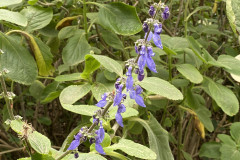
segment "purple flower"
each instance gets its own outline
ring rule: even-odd
[[[74,156],[76,159],[80,156],[79,155],[78,153],[75,153]]]
[[[143,45],[142,44],[139,54],[140,52],[140,56],[137,63],[138,63],[139,70],[143,70],[146,63],[145,55],[147,54],[147,51],[145,46]]]
[[[143,25],[143,30],[144,32],[148,32],[149,28],[147,23],[145,21]]]
[[[139,66],[138,78],[140,81],[143,80],[144,76],[144,67],[146,63],[148,67],[151,71],[156,72],[157,72],[156,67],[156,66],[153,59],[152,58],[155,54],[155,52],[154,54],[151,46],[150,48],[150,46],[146,48],[145,46],[142,46],[140,52],[140,56],[138,60],[138,68]]]
[[[115,88],[118,89],[118,88],[121,83],[119,82],[121,82],[121,78],[118,78],[115,83]]]
[[[126,87],[127,91],[131,89],[132,89],[134,81],[133,82],[132,71],[132,66],[130,66],[129,65],[128,70],[126,74],[127,78],[126,83]]]
[[[157,73],[156,66],[153,59],[151,58],[156,54],[154,53],[153,52],[152,47],[147,47],[147,51],[146,60],[148,68],[152,71],[156,73]]]
[[[118,107],[117,114],[116,112],[115,118],[118,124],[122,127],[123,127],[123,121],[121,113],[124,113],[126,111],[126,107],[122,104],[119,104]]]
[[[149,13],[150,16],[153,17],[156,11],[155,10],[154,6],[150,6]]]
[[[76,139],[73,140],[67,150],[73,150],[77,148],[80,144],[80,140],[83,135],[81,135],[83,134],[79,132],[78,134],[73,137]]]
[[[145,75],[144,74],[144,70],[139,70],[138,73],[138,80],[141,81],[143,80]]]
[[[141,106],[144,107],[146,107],[145,103],[144,105],[144,100],[143,99],[140,95],[143,91],[141,87],[138,85],[135,87],[135,90],[131,90],[130,93],[130,97],[131,99],[135,99],[136,103]]]
[[[104,107],[107,103],[107,99],[106,101],[108,94],[106,93],[104,93],[101,98],[102,98],[96,105],[96,106],[100,107]]]
[[[162,31],[162,24],[155,23],[154,26],[154,33],[150,32],[148,36],[147,41],[150,41],[152,38],[154,43],[158,48],[163,49],[163,48],[160,35]],[[147,35],[148,34],[145,34],[145,38]]]
[[[170,14],[168,6],[165,6],[164,10],[162,14],[162,18],[165,20],[169,18]]]
[[[135,43],[135,51],[138,55],[138,47]]]
[[[99,120],[100,119],[95,117],[97,116],[93,115],[93,123],[97,122],[96,123],[98,126],[99,121]]]
[[[114,98],[114,102],[113,106],[115,106],[121,103],[121,101],[123,97],[122,91],[123,85],[124,84],[120,84],[118,87],[117,89],[116,87],[116,94]]]
[[[98,134],[95,136],[95,147],[96,151],[97,151],[101,154],[105,154],[105,153],[101,145],[102,141],[103,142],[105,134],[105,132],[102,125],[102,121],[100,121],[100,128],[94,133]]]

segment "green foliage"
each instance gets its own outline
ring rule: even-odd
[[[144,146],[134,142],[130,140],[125,139],[121,139],[118,143],[113,145],[110,147],[108,147],[108,149],[117,150],[121,150],[129,155],[143,159],[156,159],[156,155],[153,151],[148,148]]]
[[[14,5],[14,4],[18,4],[22,2],[22,0],[10,0],[12,1],[6,0],[1,0],[0,5],[0,7],[4,7]]]
[[[149,60],[144,69],[144,79],[139,81],[137,72],[139,68],[137,61],[140,55],[136,53],[135,42],[140,39],[144,39],[147,34],[142,31],[142,25],[147,18],[150,23],[149,8],[153,3],[152,1],[125,1],[121,0],[117,2],[85,0],[43,0],[0,0],[0,99],[1,103],[0,112],[0,120],[5,123],[1,125],[0,149],[1,159],[38,160],[58,160],[63,154],[62,160],[75,160],[74,153],[79,153],[79,159],[94,160],[118,159],[125,160],[149,159],[164,160],[170,160],[177,159],[182,160],[203,159],[236,160],[240,159],[239,108],[240,93],[239,82],[240,73],[239,48],[240,17],[238,9],[240,5],[239,0],[191,1],[165,1],[170,13],[169,19],[163,20],[161,15],[164,8],[159,9],[154,19],[162,23],[161,37],[163,49],[156,47],[152,39],[145,45],[151,46],[155,54],[152,58],[156,65],[157,74],[149,70]],[[93,123],[96,117],[103,122],[105,137],[101,145],[107,155],[100,155],[95,149],[95,142],[89,143],[89,138],[96,138],[99,124]],[[122,93],[127,95],[121,102],[126,108],[125,112],[121,113],[124,127],[119,126],[119,119],[120,106],[113,106],[114,99],[118,93],[116,81],[119,77],[124,86]],[[134,88],[137,84],[142,87],[143,91],[138,98],[134,93],[134,89],[128,90],[125,85],[130,75],[126,74],[129,64],[133,66],[132,75],[134,82]],[[84,132],[80,146],[74,151],[67,150],[79,132]],[[108,93],[106,105],[102,108],[95,106],[100,100],[104,101],[103,93]],[[139,106],[142,97],[146,108]],[[154,34],[154,24],[148,27]],[[57,145],[61,148],[54,149]]]
[[[29,135],[28,139],[29,143],[33,149],[37,152],[41,154],[48,154],[51,147],[51,143],[49,139],[45,136],[39,133],[39,132],[34,131]]]
[[[181,92],[176,88],[168,82],[159,78],[151,77],[147,78],[146,77],[143,81],[139,82],[139,85],[143,87],[145,89],[155,94],[157,94],[161,96],[165,97],[171,100],[182,100],[183,98],[183,96]]]
[[[99,6],[101,7],[98,14],[98,21],[104,28],[112,31],[116,33],[116,34],[125,35],[132,35],[137,33],[141,31],[142,28],[141,23],[136,13],[136,11],[134,7],[118,2],[114,2],[116,3],[111,3]]]
[[[150,119],[148,121],[144,121],[144,120],[137,118],[133,118],[129,120],[134,121],[136,121],[140,123],[146,130],[148,134],[150,149],[155,152],[157,156],[157,160],[163,160],[167,159],[172,160],[174,159],[170,149],[168,137],[168,132],[161,127],[161,126],[153,116],[154,115],[150,115]]]
[[[114,72],[120,76],[124,75],[123,74],[122,66],[119,63],[112,59],[105,56],[97,55],[90,55],[94,58],[105,68],[109,71],[112,72]]]
[[[17,42],[14,38],[7,36],[2,33],[0,33],[0,46],[1,48],[4,53],[0,55],[1,67],[0,65],[1,70],[6,69],[10,72],[6,75],[6,76],[16,82],[28,85],[34,82],[37,76],[37,67],[36,63],[31,55],[27,49]]]
[[[205,82],[208,88],[208,92],[207,90],[203,88],[216,102],[218,105],[227,115],[232,116],[238,113],[239,109],[239,104],[238,100],[232,91],[226,87],[218,83],[216,83],[210,79],[208,78],[204,78]]]
[[[27,18],[25,17],[21,14],[17,12],[9,11],[5,9],[0,9],[0,18],[1,16],[0,20],[2,20],[16,24],[22,26],[27,26]]]
[[[90,46],[86,40],[86,39],[83,33],[82,32],[78,32],[78,33],[74,35],[74,36],[70,38],[67,44],[64,48],[62,53],[63,57],[63,60],[64,64],[69,65],[67,66],[72,66],[76,65],[80,63],[84,60],[85,55],[90,53]]]
[[[23,15],[27,18],[28,23],[26,29],[26,30],[30,32],[36,30],[43,28],[48,25],[51,21],[53,16],[53,12],[51,8],[44,8],[37,6],[28,6],[27,8],[22,10],[21,13]]]
[[[199,84],[200,83],[203,81],[203,77],[195,67],[190,64],[184,64],[177,66],[177,70],[185,77],[190,81],[193,83]]]

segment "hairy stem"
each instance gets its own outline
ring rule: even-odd
[[[6,103],[8,112],[11,120],[14,120],[14,113],[13,115],[12,107],[8,94],[5,82],[3,75],[0,75],[1,85],[3,91],[3,95]]]
[[[83,11],[84,25],[85,34],[87,41],[88,39],[88,32],[87,19],[86,13],[87,11],[86,0],[83,0]]]
[[[178,115],[179,119],[178,130],[178,145],[177,149],[178,147],[177,154],[177,160],[181,160],[181,156],[182,144],[182,120],[183,120],[182,116],[182,112],[180,108],[178,108]]]

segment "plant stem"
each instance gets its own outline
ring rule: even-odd
[[[14,120],[14,115],[12,110],[12,106],[10,102],[10,99],[9,99],[6,86],[3,75],[0,75],[2,89],[3,91],[4,97],[7,107],[8,112],[11,120]]]
[[[88,31],[87,20],[86,11],[87,13],[86,0],[83,0],[83,11],[84,25],[85,34],[87,41],[88,39]]]
[[[168,54],[168,63],[169,77],[169,82],[173,81],[172,80],[172,55],[170,54]]]
[[[183,120],[182,116],[182,112],[180,108],[178,108],[179,123],[178,126],[178,147],[177,156],[177,160],[181,160],[181,156],[182,142],[182,120]]]
[[[184,32],[184,36],[187,37],[187,22],[186,17],[187,19],[187,14],[188,8],[189,0],[187,0],[186,5],[185,3],[184,17],[184,27],[185,31]]]

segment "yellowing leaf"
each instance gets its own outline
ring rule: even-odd
[[[203,123],[199,120],[197,116],[194,116],[194,121],[195,127],[200,135],[202,139],[205,139],[205,132]]]
[[[65,27],[68,26],[70,26],[72,21],[75,19],[76,19],[81,16],[74,16],[72,17],[68,17],[64,18],[58,22],[55,28],[55,29],[60,30]]]
[[[49,49],[39,40],[35,40],[33,36],[32,36],[26,32],[19,30],[13,30],[7,33],[8,34],[15,33],[19,33],[26,37],[34,54],[37,64],[39,72],[39,75],[43,76],[47,76],[52,75],[52,74],[54,71],[54,67],[51,65],[52,61],[52,56],[50,52],[44,56],[43,53],[43,51],[45,51]],[[40,45],[42,45],[40,50],[39,44]]]
[[[240,82],[240,76],[238,75],[236,75],[231,73],[232,78],[233,78],[235,81]],[[238,59],[240,62],[240,55],[239,55],[234,58]]]
[[[179,106],[180,108],[184,110],[189,112],[190,114],[194,116],[194,121],[195,127],[197,131],[200,135],[202,139],[205,139],[205,132],[203,123],[201,122],[197,116],[197,113],[192,110],[188,108],[182,107],[184,106]]]

